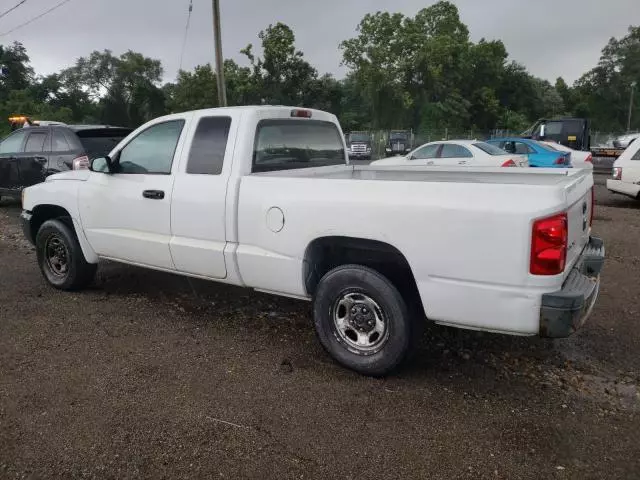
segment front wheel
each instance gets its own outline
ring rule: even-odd
[[[395,286],[384,276],[372,269],[358,265],[346,265],[331,270],[320,280],[314,299],[314,321],[317,334],[321,343],[327,352],[340,364],[361,374],[373,376],[382,376],[392,371],[406,358],[415,344],[412,340],[412,335],[417,333],[413,317],[409,312],[404,299]]]
[[[74,231],[61,220],[50,220],[43,223],[36,236],[36,249],[38,264],[45,279],[54,287],[63,290],[75,290],[83,288],[93,281],[98,265],[87,263]]]

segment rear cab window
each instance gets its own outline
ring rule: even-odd
[[[346,154],[340,132],[334,123],[316,120],[276,119],[272,120],[262,120],[258,124],[254,146],[252,173],[292,169],[308,168],[346,164]]]

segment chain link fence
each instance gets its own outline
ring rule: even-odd
[[[518,137],[522,133],[519,131],[501,130],[498,129],[489,131],[475,130],[468,130],[464,131],[443,129],[422,133],[410,132],[411,142],[411,148],[414,149],[423,144],[436,141],[462,139],[484,141],[492,138],[509,137]],[[390,131],[377,130],[368,132],[372,140],[372,159],[386,158],[389,154],[385,150],[389,142]],[[628,134],[625,132],[609,132],[591,131],[591,147],[613,147],[613,141],[620,136]]]

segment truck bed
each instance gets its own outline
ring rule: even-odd
[[[379,181],[398,182],[402,181],[411,182],[457,183],[528,185],[550,186],[566,183],[569,178],[574,179],[586,173],[578,169],[536,169],[502,168],[437,167],[421,166],[412,167],[396,166],[346,166],[341,166],[288,170],[256,174],[262,176],[279,177]]]

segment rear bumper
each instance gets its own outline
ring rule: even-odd
[[[605,253],[603,241],[592,236],[576,265],[572,270],[559,291],[543,295],[540,313],[540,335],[544,337],[557,338],[568,337],[583,325],[589,316],[597,299],[600,285],[600,273],[604,263]]]
[[[620,180],[608,179],[607,182],[607,189],[615,193],[618,193],[629,196],[633,198],[637,198],[640,192],[640,186],[632,183],[624,182]]]
[[[35,244],[35,239],[33,238],[31,226],[32,213],[28,211],[23,210],[20,216],[20,220],[23,232],[25,237],[31,244]]]

